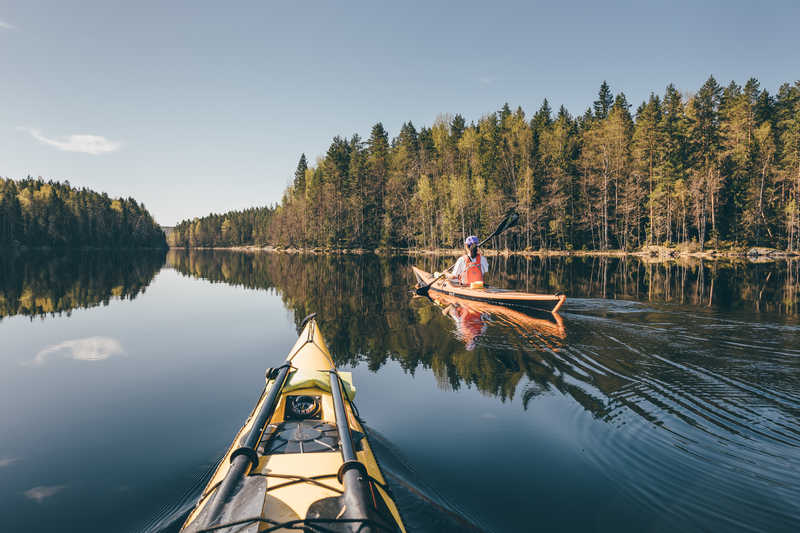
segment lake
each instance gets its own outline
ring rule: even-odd
[[[635,258],[490,258],[489,284],[532,291],[567,293],[568,300],[560,315],[532,315],[461,302],[411,297],[411,263],[431,270],[444,268],[453,258],[357,255],[305,255],[175,250],[167,252],[2,255],[0,270],[0,531],[176,531],[261,392],[265,368],[281,363],[296,338],[301,318],[314,311],[339,368],[352,371],[358,391],[356,402],[376,444],[377,454],[410,531],[628,530],[633,531],[799,531],[800,522],[800,262],[712,262],[688,259],[662,265]]]

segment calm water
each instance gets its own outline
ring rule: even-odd
[[[296,337],[298,320],[315,310],[339,366],[354,371],[357,404],[378,445],[379,457],[411,531],[481,530],[800,531],[800,268],[798,262],[761,264],[689,262],[670,266],[644,264],[636,259],[492,259],[493,280],[506,287],[565,292],[570,297],[559,319],[410,297],[411,262],[442,269],[448,259],[170,252],[163,254],[20,256],[0,260],[0,531],[175,531],[261,391],[264,369],[282,361]]]

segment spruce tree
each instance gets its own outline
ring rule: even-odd
[[[598,99],[593,103],[594,117],[598,119],[605,119],[607,116],[614,101],[614,97],[608,83],[604,80],[602,83],[598,92]]]
[[[304,153],[302,153],[295,171],[294,176],[293,188],[296,196],[300,196],[305,194],[305,177],[308,166],[306,157]]]

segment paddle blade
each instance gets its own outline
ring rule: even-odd
[[[496,230],[488,237],[482,242],[485,242],[517,224],[519,219],[519,215],[512,209],[508,211],[505,217],[498,226]]]
[[[516,226],[519,220],[519,216],[517,212],[512,210],[507,217],[505,221],[506,222],[505,226],[502,231],[504,231],[512,227]]]
[[[428,296],[430,288],[430,285],[424,285],[420,286],[415,289],[415,293],[420,296]]]

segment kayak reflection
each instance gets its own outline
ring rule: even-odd
[[[470,351],[474,350],[479,338],[486,333],[489,323],[498,322],[515,330],[522,335],[536,334],[546,340],[549,348],[554,349],[561,345],[556,341],[566,338],[566,331],[562,319],[558,313],[539,312],[532,310],[525,312],[483,302],[475,302],[437,293],[431,293],[431,299],[442,308],[442,314],[451,318],[455,324],[459,338],[464,342],[466,349]]]

